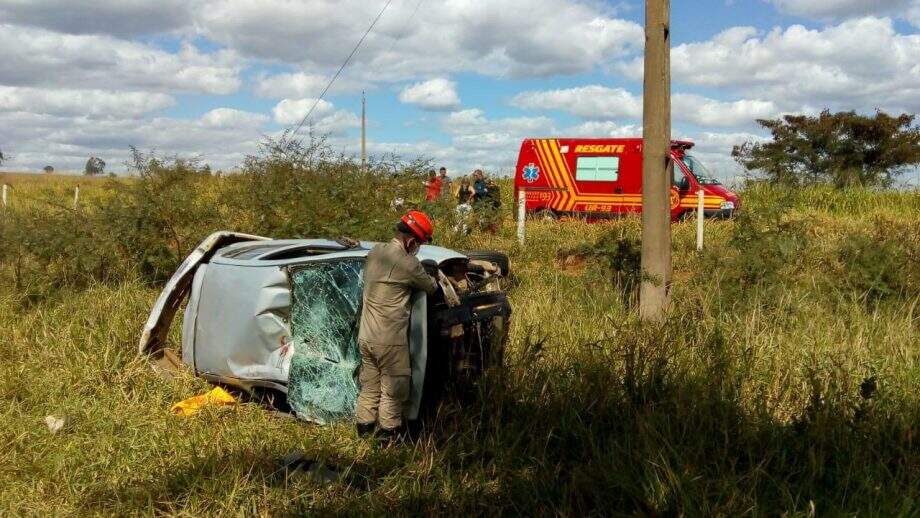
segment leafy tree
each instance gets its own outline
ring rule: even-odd
[[[105,166],[105,162],[101,159],[97,157],[90,157],[85,165],[84,174],[88,176],[93,176],[100,175],[104,173]]]
[[[47,174],[52,174],[54,171],[54,167],[50,165],[46,165],[43,169],[43,171]]]
[[[879,110],[874,116],[860,115],[852,111],[832,113],[825,109],[819,116],[786,115],[779,119],[757,120],[760,125],[772,133],[772,141],[763,143],[747,142],[732,149],[732,157],[747,170],[763,172],[771,182],[794,185],[829,183],[839,188],[850,186],[889,187],[896,177],[907,169],[920,163],[920,128],[913,124],[915,116],[907,114],[891,116]]]

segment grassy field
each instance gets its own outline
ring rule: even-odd
[[[158,291],[161,268],[131,268],[136,259],[171,266],[211,229],[228,227],[285,237],[318,232],[317,227],[284,227],[328,209],[314,201],[308,208],[293,204],[263,221],[228,201],[237,188],[252,193],[250,181],[199,179],[190,184],[158,182],[149,206],[140,202],[144,187],[122,192],[109,181],[85,187],[86,208],[68,210],[67,179],[51,185],[14,178],[19,205],[2,214],[5,255],[0,255],[0,444],[7,445],[0,471],[0,515],[169,514],[196,515],[374,514],[681,515],[822,515],[915,516],[920,514],[920,271],[920,193],[752,188],[742,193],[746,214],[737,220],[707,222],[706,252],[695,252],[693,221],[673,226],[674,285],[671,318],[662,327],[639,324],[630,305],[628,258],[633,257],[640,228],[636,217],[592,225],[579,221],[529,223],[526,247],[517,246],[509,210],[497,234],[476,231],[468,237],[439,233],[440,243],[460,248],[489,248],[508,251],[516,275],[510,293],[514,311],[506,370],[473,405],[446,404],[419,444],[388,448],[356,437],[349,424],[320,427],[273,415],[255,401],[184,418],[169,414],[170,404],[210,388],[187,373],[170,380],[158,377],[134,351],[138,334]],[[275,460],[296,447],[342,474],[338,482],[279,472]],[[379,192],[367,202],[366,232],[375,238],[390,225],[386,198]],[[143,241],[111,220],[116,212],[160,241]],[[66,416],[66,427],[52,435],[42,422],[45,415]],[[152,259],[138,254],[162,240],[164,253]],[[94,257],[125,264],[97,273]],[[200,212],[181,213],[168,203],[174,199]],[[154,225],[157,206],[172,216]]]

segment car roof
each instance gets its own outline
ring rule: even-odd
[[[212,258],[211,263],[253,266],[282,266],[287,264],[338,259],[353,257],[363,258],[379,242],[369,241],[360,241],[356,246],[350,247],[336,241],[327,239],[285,239],[277,240],[244,241],[224,247]],[[419,260],[432,260],[439,264],[447,260],[467,258],[464,254],[447,248],[430,245],[422,245],[417,256]]]

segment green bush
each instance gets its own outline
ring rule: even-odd
[[[104,239],[123,250],[122,259],[135,268],[144,279],[160,283],[169,278],[177,266],[207,234],[221,226],[219,209],[206,194],[215,181],[197,161],[178,158],[164,159],[134,150],[132,168],[139,178],[133,182],[110,181],[111,195],[99,204],[96,216],[100,226],[108,227]]]
[[[331,237],[347,236],[365,239],[383,239],[391,235],[397,213],[390,203],[397,198],[404,198],[407,207],[417,206],[421,197],[425,161],[402,163],[395,159],[370,163],[365,171],[350,158],[335,155],[321,140],[306,144],[283,136],[280,140],[268,140],[263,143],[260,155],[247,158],[240,173],[226,177],[220,187],[220,200],[227,225],[237,230],[282,238]]]
[[[575,247],[562,250],[557,254],[557,258],[563,262],[570,258],[578,258],[591,261],[600,267],[621,293],[624,304],[628,306],[633,304],[637,300],[639,287],[641,279],[641,242],[637,237],[626,234],[619,230],[602,234],[596,241],[582,243]]]
[[[109,239],[109,226],[96,217],[94,210],[87,211],[77,210],[57,202],[53,192],[41,190],[28,196],[29,205],[6,208],[0,218],[0,265],[8,266],[0,271],[0,275],[12,276],[12,283],[28,301],[39,300],[63,288],[70,287],[83,288],[97,281],[105,282],[125,279],[133,267],[123,259],[122,251],[113,240]]]
[[[893,297],[906,295],[911,286],[911,278],[915,276],[918,263],[909,261],[909,257],[918,257],[916,236],[893,233],[885,229],[876,229],[870,233],[856,233],[849,235],[841,244],[838,251],[839,267],[841,271],[840,282],[848,289],[872,303]]]
[[[374,162],[364,171],[353,160],[333,154],[321,139],[305,143],[285,137],[264,141],[260,155],[248,157],[239,173],[220,177],[211,175],[209,167],[194,160],[145,154],[134,149],[130,167],[135,177],[129,180],[108,179],[102,196],[75,209],[59,202],[58,193],[47,190],[30,195],[30,204],[6,211],[0,223],[0,237],[4,238],[0,261],[7,264],[17,286],[31,286],[44,294],[60,287],[84,287],[93,281],[110,282],[136,277],[152,283],[162,283],[205,236],[219,230],[232,230],[279,238],[336,237],[344,236],[380,240],[389,237],[401,210],[392,208],[391,201],[398,197],[405,199],[405,208],[420,206],[423,172],[428,164],[424,161],[404,163],[396,159]],[[453,213],[444,203],[434,208],[436,217]]]
[[[738,216],[730,242],[736,251],[731,270],[731,282],[739,287],[742,291],[777,284],[794,272],[808,243],[806,233],[807,223],[790,217],[785,204],[779,202],[756,211],[747,209]]]

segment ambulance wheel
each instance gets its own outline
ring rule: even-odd
[[[463,251],[463,253],[471,259],[491,262],[498,266],[501,271],[501,276],[506,277],[510,276],[510,261],[507,255],[502,252],[487,250],[474,250],[470,251]]]

